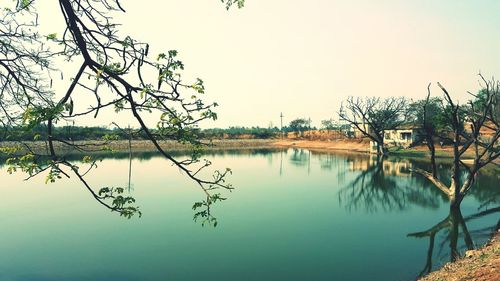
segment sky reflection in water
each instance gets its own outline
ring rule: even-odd
[[[0,172],[2,203],[0,207],[0,252],[0,280],[269,280],[411,280],[451,259],[468,248],[483,244],[499,218],[498,208],[500,201],[499,174],[497,169],[488,169],[478,179],[477,184],[463,203],[461,213],[450,214],[446,199],[424,179],[408,172],[411,167],[426,167],[423,160],[388,159],[381,162],[364,155],[320,153],[301,149],[271,150],[260,150],[213,152],[206,156],[220,168],[231,167],[235,174],[230,179],[237,189],[231,193],[223,193],[229,199],[212,207],[212,214],[219,220],[217,228],[203,226],[193,221],[192,203],[204,199],[201,191],[166,161],[152,153],[139,153],[133,160],[131,194],[136,197],[144,215],[141,219],[126,220],[104,209],[75,180],[62,180],[46,186],[42,177],[23,183],[21,174],[8,176],[3,168]],[[95,186],[126,186],[128,182],[128,155],[116,154],[100,163],[90,180]],[[449,173],[449,165],[440,162],[439,174]]]

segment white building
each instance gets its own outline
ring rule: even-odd
[[[393,130],[388,130],[384,131],[384,144],[388,145],[397,146],[408,147],[416,143],[421,140],[420,128],[412,125],[405,125]]]

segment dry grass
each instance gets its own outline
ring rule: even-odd
[[[272,144],[279,147],[294,147],[311,149],[318,150],[335,150],[355,152],[369,152],[369,141],[365,140],[351,139],[341,139],[329,141],[309,140],[294,140],[287,139],[283,140],[277,140]]]

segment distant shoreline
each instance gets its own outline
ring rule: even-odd
[[[202,140],[203,143],[208,144],[203,148],[207,150],[236,149],[281,148],[299,148],[330,151],[356,152],[369,153],[368,141],[360,140],[343,139],[326,141],[322,140],[290,139],[215,139],[211,140]],[[156,149],[152,142],[148,140],[132,140],[130,144],[132,151],[153,151]],[[99,140],[90,140],[86,141],[75,141],[70,143],[92,151],[98,151],[104,146],[104,142]],[[170,150],[189,150],[191,146],[172,140],[158,142],[163,149]],[[115,140],[107,142],[106,146],[111,149],[117,151],[129,151],[129,140]],[[49,150],[45,141],[28,141],[23,143],[27,144],[37,152],[43,153]],[[54,142],[56,150],[63,151],[74,150],[69,146],[59,142]],[[22,142],[10,141],[0,142],[0,146],[14,147]],[[93,144],[101,144],[100,146]]]
[[[260,149],[300,148],[318,151],[329,151],[336,152],[369,154],[369,141],[361,139],[316,140],[298,139],[215,139],[213,140],[202,140],[203,143],[208,144],[203,149],[208,151],[215,150]],[[393,147],[389,147],[390,156],[396,157],[413,158],[429,157],[429,152],[426,146],[422,145],[406,149]],[[131,145],[132,152],[151,152],[156,150],[152,142],[147,140],[132,140]],[[172,140],[158,142],[164,150],[186,151],[191,147],[186,144],[182,144]],[[108,142],[107,146],[110,150],[121,152],[129,151],[129,140],[116,140]],[[90,152],[97,152],[102,151],[103,146],[97,146],[92,144],[102,143],[102,141],[75,141],[74,144],[81,146]],[[44,141],[31,141],[26,143],[37,153],[46,154],[48,149]],[[436,158],[451,158],[453,152],[451,146],[442,147],[436,146]],[[75,151],[76,149],[55,141],[55,149],[62,152]],[[20,142],[10,141],[0,142],[0,147],[4,146],[11,147],[21,144]],[[465,155],[473,158],[472,152],[467,151]],[[493,161],[496,165],[500,165],[500,161]]]
[[[80,147],[89,152],[97,152],[101,151],[105,148],[115,151],[124,152],[129,151],[130,147],[133,152],[146,152],[155,151],[156,149],[152,142],[147,140],[132,140],[129,145],[129,140],[116,140],[105,143],[99,140],[91,140],[87,141],[75,141],[70,143]],[[232,139],[230,140],[203,140],[201,141],[207,145],[203,147],[206,150],[239,149],[248,149],[273,148],[274,139],[245,139],[241,140],[237,139]],[[187,144],[183,144],[176,141],[157,141],[164,150],[174,150],[178,151],[189,150],[190,146]],[[35,152],[40,154],[47,153],[48,150],[46,142],[42,141],[30,141],[28,142],[22,142],[30,146]],[[75,151],[79,150],[63,143],[58,142],[54,142],[56,151],[62,152]],[[21,142],[12,141],[0,142],[0,147],[12,147],[19,146],[22,148]]]

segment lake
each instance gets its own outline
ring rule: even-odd
[[[222,192],[228,199],[212,206],[210,214],[217,218],[217,227],[193,220],[193,203],[204,199],[202,192],[167,161],[153,153],[136,154],[132,161],[131,192],[143,212],[142,218],[125,219],[99,205],[75,179],[63,179],[47,185],[43,176],[25,182],[23,174],[8,175],[4,166],[0,172],[1,183],[0,228],[0,281],[107,280],[274,280],[415,280],[419,274],[436,268],[472,246],[477,247],[486,242],[499,222],[500,190],[498,168],[489,168],[477,177],[476,184],[462,204],[461,214],[450,214],[448,202],[438,190],[421,177],[410,173],[412,167],[427,167],[426,159],[403,159],[391,158],[379,161],[366,155],[315,152],[303,149],[257,150],[209,152],[207,156],[219,168],[229,167],[234,171],[229,181],[237,188],[232,192]],[[127,186],[129,161],[125,155],[113,155],[99,164],[88,180],[95,186]],[[439,174],[450,173],[450,165],[439,162]]]

